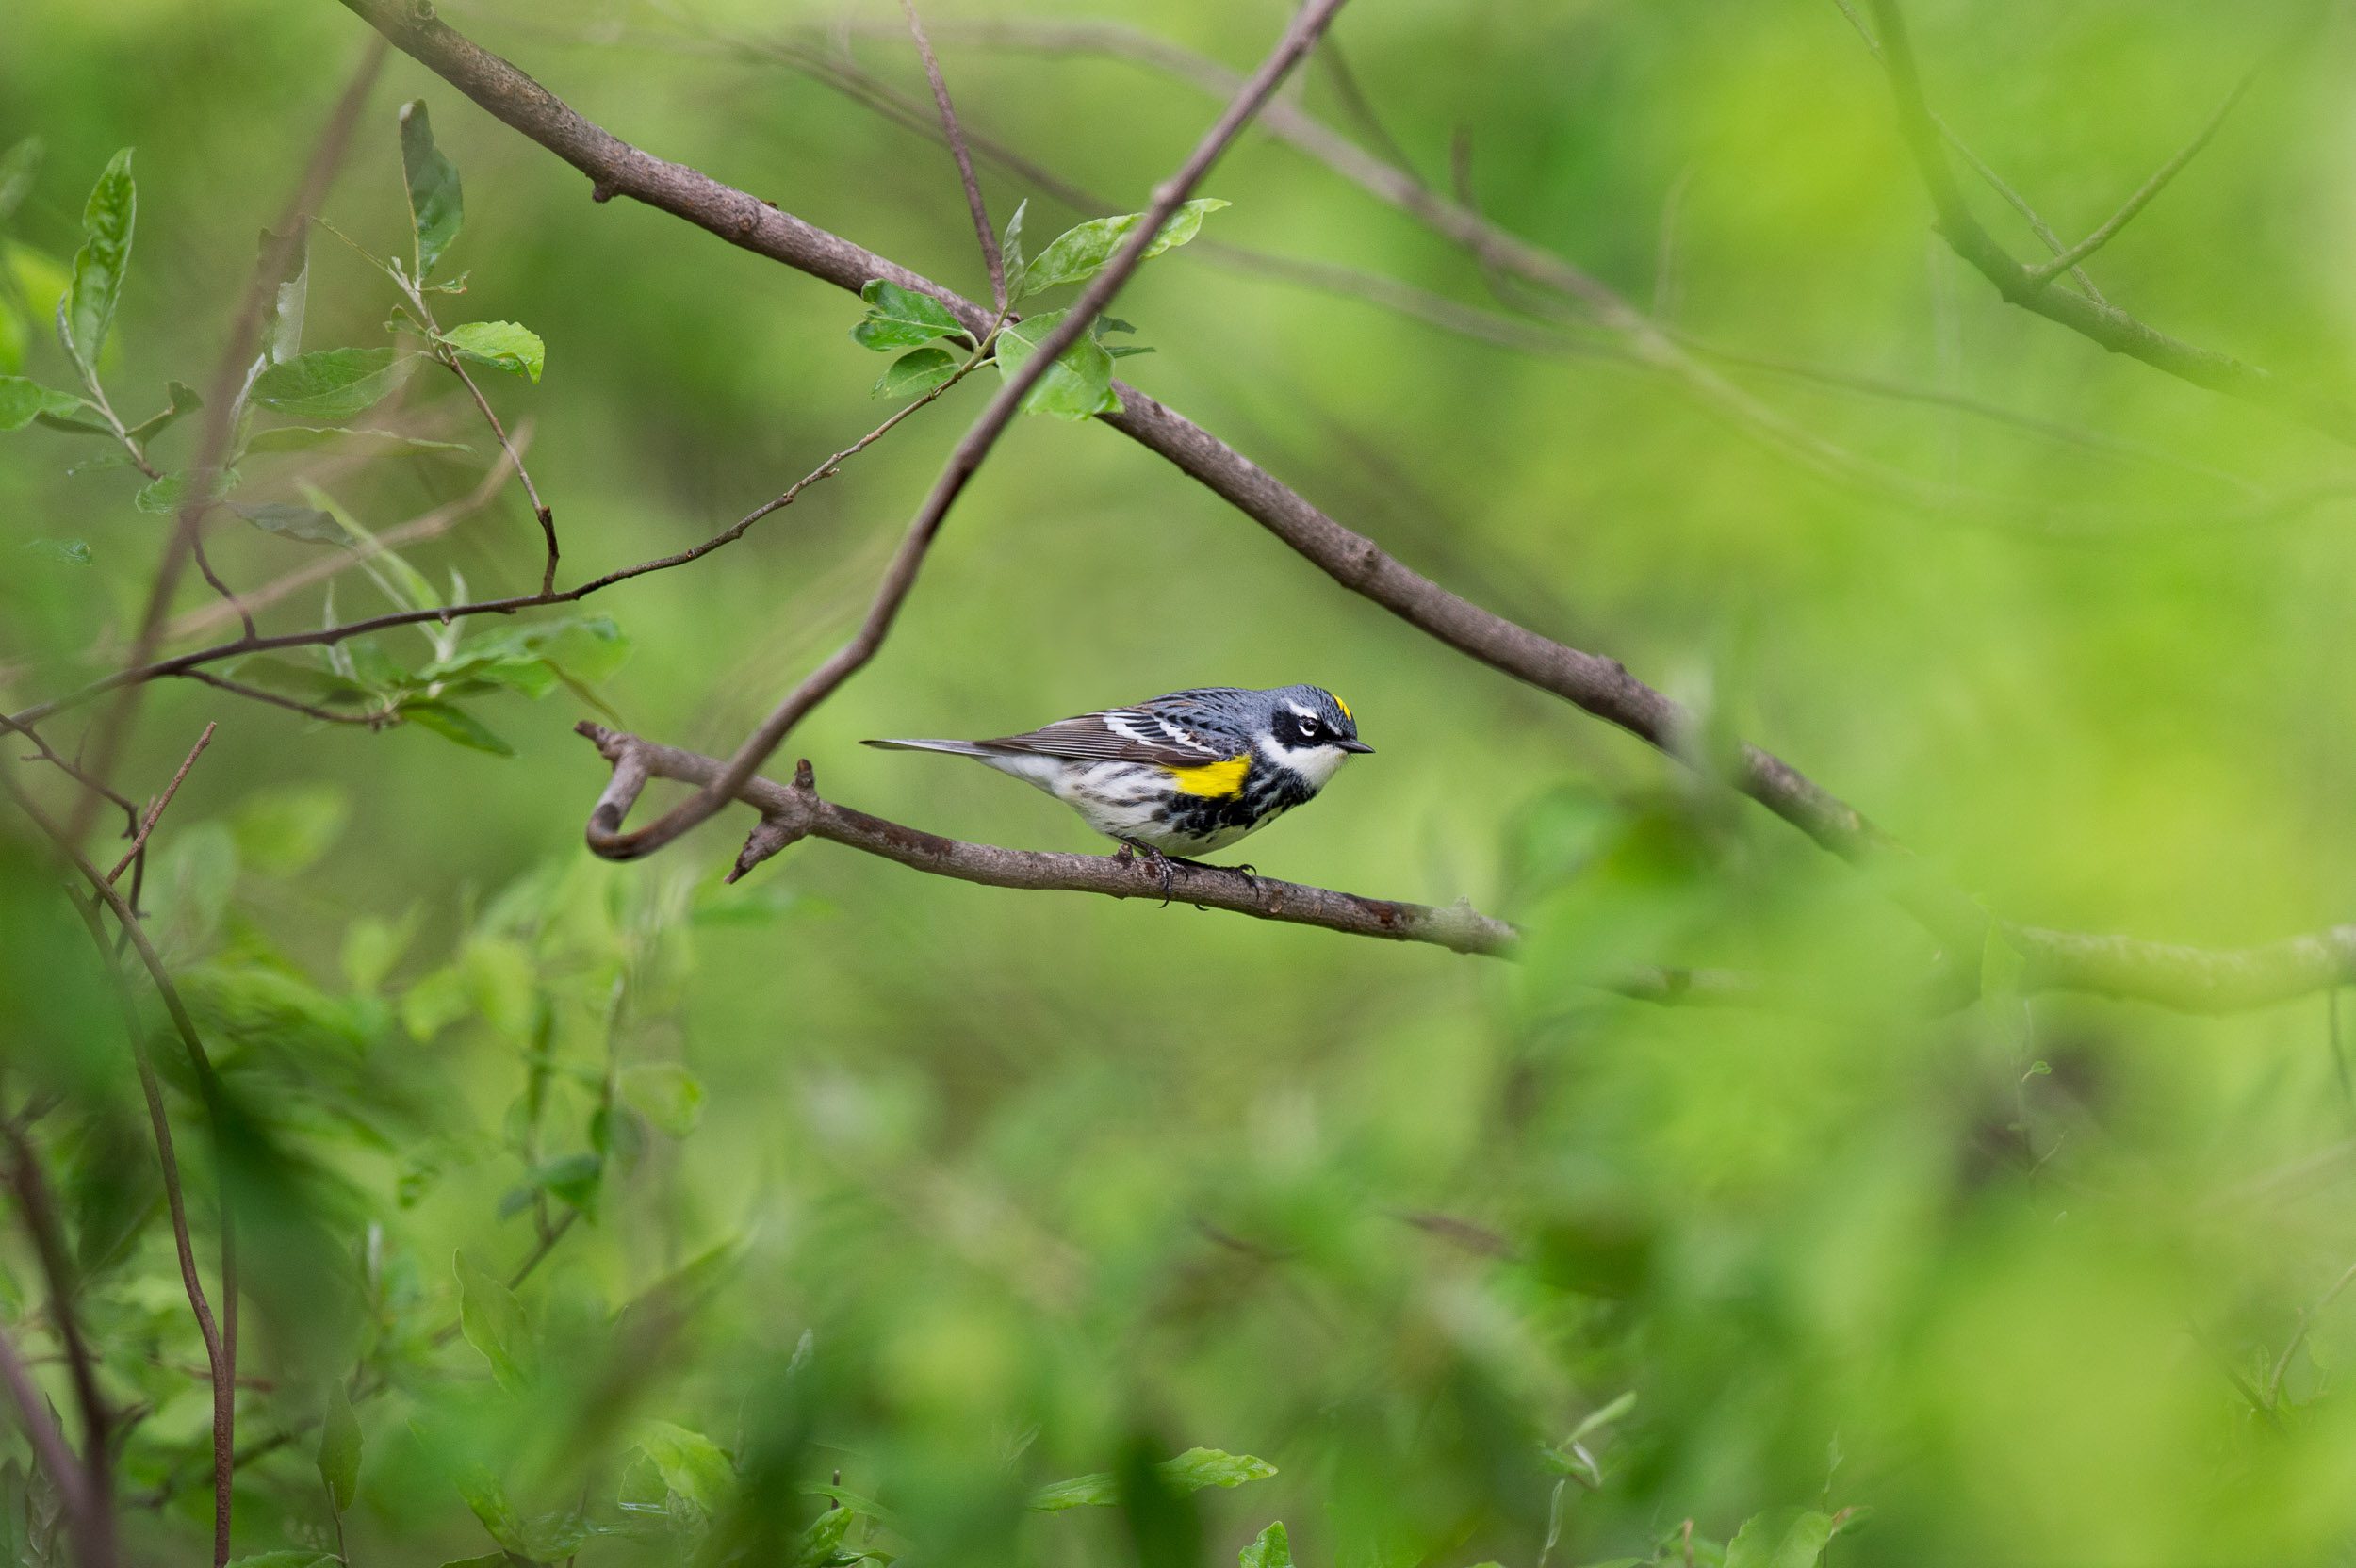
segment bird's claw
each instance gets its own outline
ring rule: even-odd
[[[1123,863],[1132,863],[1141,855],[1149,868],[1157,873],[1162,898],[1161,906],[1167,907],[1174,894],[1174,881],[1171,858],[1153,846],[1134,841],[1123,841],[1114,858]]]

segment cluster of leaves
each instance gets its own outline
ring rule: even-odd
[[[979,338],[935,297],[877,278],[861,289],[869,311],[852,330],[853,339],[873,351],[900,353],[874,387],[876,397],[895,399],[931,395],[984,364],[995,364],[1006,379],[1020,372],[1070,312],[1053,311],[995,323]],[[1051,288],[1086,283],[1096,276],[1148,215],[1137,213],[1089,220],[1066,230],[1035,257],[1025,258],[1022,232],[1026,204],[1017,206],[1001,240],[1008,293],[1007,315],[1023,301]],[[1107,343],[1108,334],[1133,335],[1135,328],[1117,318],[1099,316],[1081,337],[1063,352],[1025,397],[1023,410],[1077,421],[1119,410],[1111,386],[1114,360],[1153,351],[1141,345]],[[1187,201],[1160,229],[1144,253],[1149,260],[1197,237],[1205,215],[1230,204],[1208,198]]]
[[[401,452],[467,454],[468,447],[352,423],[401,390],[422,363],[484,365],[537,384],[546,365],[539,335],[514,321],[482,320],[441,326],[427,296],[465,293],[465,274],[438,279],[435,270],[460,233],[465,210],[459,172],[434,143],[425,106],[412,102],[401,110],[400,130],[411,242],[408,256],[378,256],[331,229],[394,283],[401,295],[386,330],[422,345],[303,349],[310,269],[307,235],[263,237],[263,259],[286,258],[270,287],[267,335],[231,410],[230,439],[210,497],[256,528],[283,538],[343,548],[399,610],[437,610],[466,601],[465,582],[454,572],[446,596],[332,496],[298,473],[280,496],[247,482],[249,461],[335,444],[365,458]],[[0,374],[0,432],[40,426],[107,441],[113,449],[82,468],[129,468],[144,478],[132,501],[144,514],[174,514],[190,499],[191,473],[159,466],[152,444],[203,401],[186,383],[169,382],[163,410],[135,424],[117,417],[101,376],[132,252],[138,210],[130,148],[116,154],[85,203],[82,243],[68,272],[6,237],[6,224],[33,185],[41,145],[27,139],[0,159],[0,369],[21,369],[27,325],[45,309],[79,390],[65,391],[16,373]],[[513,750],[459,700],[506,690],[539,697],[562,683],[596,704],[586,688],[613,672],[629,645],[608,620],[591,618],[465,639],[448,626],[426,629],[431,657],[410,668],[370,640],[316,649],[306,662],[259,659],[229,673],[281,694],[381,725],[410,723],[473,748],[503,755]],[[94,558],[88,541],[41,539],[26,547],[43,559],[81,565]],[[336,621],[332,585],[324,620]]]

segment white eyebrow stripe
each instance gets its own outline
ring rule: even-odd
[[[1318,716],[1314,710],[1297,703],[1288,700],[1286,706],[1296,714],[1302,718],[1314,720]]]

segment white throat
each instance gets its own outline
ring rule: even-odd
[[[1259,739],[1259,749],[1267,758],[1304,777],[1313,790],[1322,790],[1350,754],[1337,745],[1327,744],[1304,747],[1290,747],[1269,734]]]

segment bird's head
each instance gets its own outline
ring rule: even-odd
[[[1254,736],[1261,752],[1271,760],[1309,779],[1314,786],[1321,788],[1350,754],[1369,753],[1375,749],[1360,741],[1354,718],[1347,705],[1325,689],[1300,684],[1262,693],[1266,706]]]

